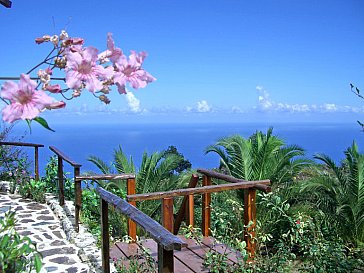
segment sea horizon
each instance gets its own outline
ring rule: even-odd
[[[261,122],[231,122],[177,123],[148,123],[114,124],[110,123],[88,124],[67,124],[57,123],[53,124],[56,132],[48,131],[36,124],[32,125],[32,132],[25,135],[21,141],[42,144],[46,146],[40,149],[39,153],[41,173],[44,173],[44,169],[49,157],[54,154],[47,147],[55,146],[70,158],[82,165],[81,172],[90,171],[98,172],[93,164],[87,161],[88,157],[92,155],[100,158],[106,162],[111,163],[113,151],[120,146],[128,157],[132,156],[134,163],[139,167],[143,152],[150,154],[154,152],[165,150],[170,146],[175,146],[192,164],[192,168],[215,168],[219,166],[219,159],[217,155],[212,153],[205,155],[204,151],[207,146],[215,143],[220,138],[236,134],[247,138],[258,130],[265,132],[273,126],[273,134],[283,139],[286,145],[298,145],[306,151],[306,157],[312,159],[315,154],[321,153],[326,154],[337,162],[344,158],[344,152],[355,140],[361,151],[364,146],[364,134],[359,125],[354,122],[350,123],[320,122],[277,122],[273,123]],[[20,136],[28,128],[23,124],[14,127],[12,136]],[[24,148],[30,159],[34,157],[34,149]],[[65,163],[66,170],[71,168]]]

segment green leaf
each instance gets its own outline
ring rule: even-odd
[[[30,131],[30,135],[32,132],[31,125],[31,121],[33,120],[26,119],[26,121]]]
[[[48,124],[46,120],[44,118],[40,117],[35,117],[37,118],[32,119],[37,122],[42,126],[47,129],[53,132],[55,132],[55,130],[51,129]]]
[[[36,270],[37,273],[39,273],[41,271],[42,265],[41,259],[40,259],[39,255],[35,255],[34,259],[34,263]]]

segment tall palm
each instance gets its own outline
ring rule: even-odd
[[[184,158],[175,154],[160,152],[156,152],[150,155],[145,152],[143,155],[141,164],[136,175],[136,193],[144,193],[160,191],[167,191],[183,187],[186,182],[184,179],[180,179],[174,172],[178,165],[183,162]],[[132,157],[127,158],[120,146],[118,149],[114,150],[114,153],[112,166],[110,166],[100,159],[94,156],[90,156],[88,160],[95,164],[103,173],[134,173],[137,169],[133,161]],[[138,208],[151,217],[157,218],[161,203],[159,200],[153,201],[149,201],[138,202]],[[110,182],[104,186],[106,187],[110,186],[125,189],[125,181],[117,181],[113,182]]]
[[[298,157],[304,155],[304,150],[296,145],[285,146],[283,140],[273,135],[273,129],[269,128],[266,134],[260,131],[258,131],[247,139],[239,135],[221,138],[217,143],[206,148],[206,153],[215,152],[220,156],[220,168],[229,174],[237,178],[248,180],[253,180],[270,179],[273,184],[281,185],[292,180],[293,176],[297,174],[310,161]]]
[[[307,193],[311,196],[310,200],[319,210],[324,216],[324,220],[331,225],[335,225],[342,237],[350,241],[356,245],[364,245],[364,154],[359,153],[357,144],[353,142],[352,146],[345,151],[345,158],[340,166],[337,166],[333,160],[326,155],[316,155],[315,158],[321,161],[324,165],[315,177],[303,184],[301,192]]]

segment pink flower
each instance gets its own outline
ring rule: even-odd
[[[107,50],[103,52],[98,55],[99,60],[103,61],[107,61],[108,58],[110,58],[111,62],[115,63],[116,62],[118,61],[123,54],[122,50],[119,48],[115,48],[114,40],[112,38],[112,33],[108,33],[107,38]]]
[[[146,87],[147,84],[156,80],[154,77],[147,72],[141,67],[146,55],[145,51],[138,54],[134,51],[132,51],[130,57],[129,55],[129,60],[124,56],[121,57],[115,65],[116,67],[116,71],[114,77],[114,83],[117,85],[119,93],[126,93],[125,86],[128,81],[134,89],[142,88]]]
[[[2,110],[3,120],[9,122],[13,122],[20,119],[33,119],[38,116],[41,111],[50,105],[55,101],[50,97],[43,91],[36,90],[36,82],[31,80],[29,76],[25,74],[21,74],[19,83],[11,82],[5,82],[2,87],[1,92],[1,96],[2,98],[10,101],[10,104],[8,105]]]
[[[98,56],[97,54],[98,50],[93,47],[88,47],[79,52],[74,52],[70,51],[67,55],[66,76],[66,83],[68,87],[73,89],[77,89],[81,88],[83,83],[85,83],[85,88],[92,92],[101,90],[103,87],[101,80],[106,79],[111,77],[113,72],[113,68],[111,67],[105,68],[101,65],[97,65],[96,63]]]

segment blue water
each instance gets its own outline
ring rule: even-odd
[[[274,129],[273,133],[285,140],[288,145],[294,144],[298,145],[306,150],[307,157],[311,158],[316,153],[325,153],[338,162],[344,157],[343,151],[355,140],[359,144],[359,148],[364,148],[364,134],[355,122],[354,122],[345,124],[324,123],[280,123],[274,124],[252,123],[230,123],[180,124],[87,124],[67,125],[57,124],[55,134],[42,128],[33,128],[32,134],[26,135],[24,141],[43,144],[47,146],[40,150],[40,168],[44,169],[47,160],[53,153],[47,148],[51,145],[56,147],[72,159],[82,165],[81,171],[96,170],[94,166],[87,161],[88,156],[93,155],[99,157],[107,162],[111,162],[113,150],[121,145],[125,153],[132,156],[138,166],[144,151],[150,153],[167,149],[169,145],[174,145],[192,164],[193,168],[212,168],[218,166],[219,158],[214,154],[204,155],[204,150],[208,145],[213,144],[221,137],[237,134],[248,137],[257,130],[265,132],[271,125]],[[27,148],[28,153],[33,159],[33,153],[32,149]],[[22,132],[19,128],[15,128],[18,135]]]

